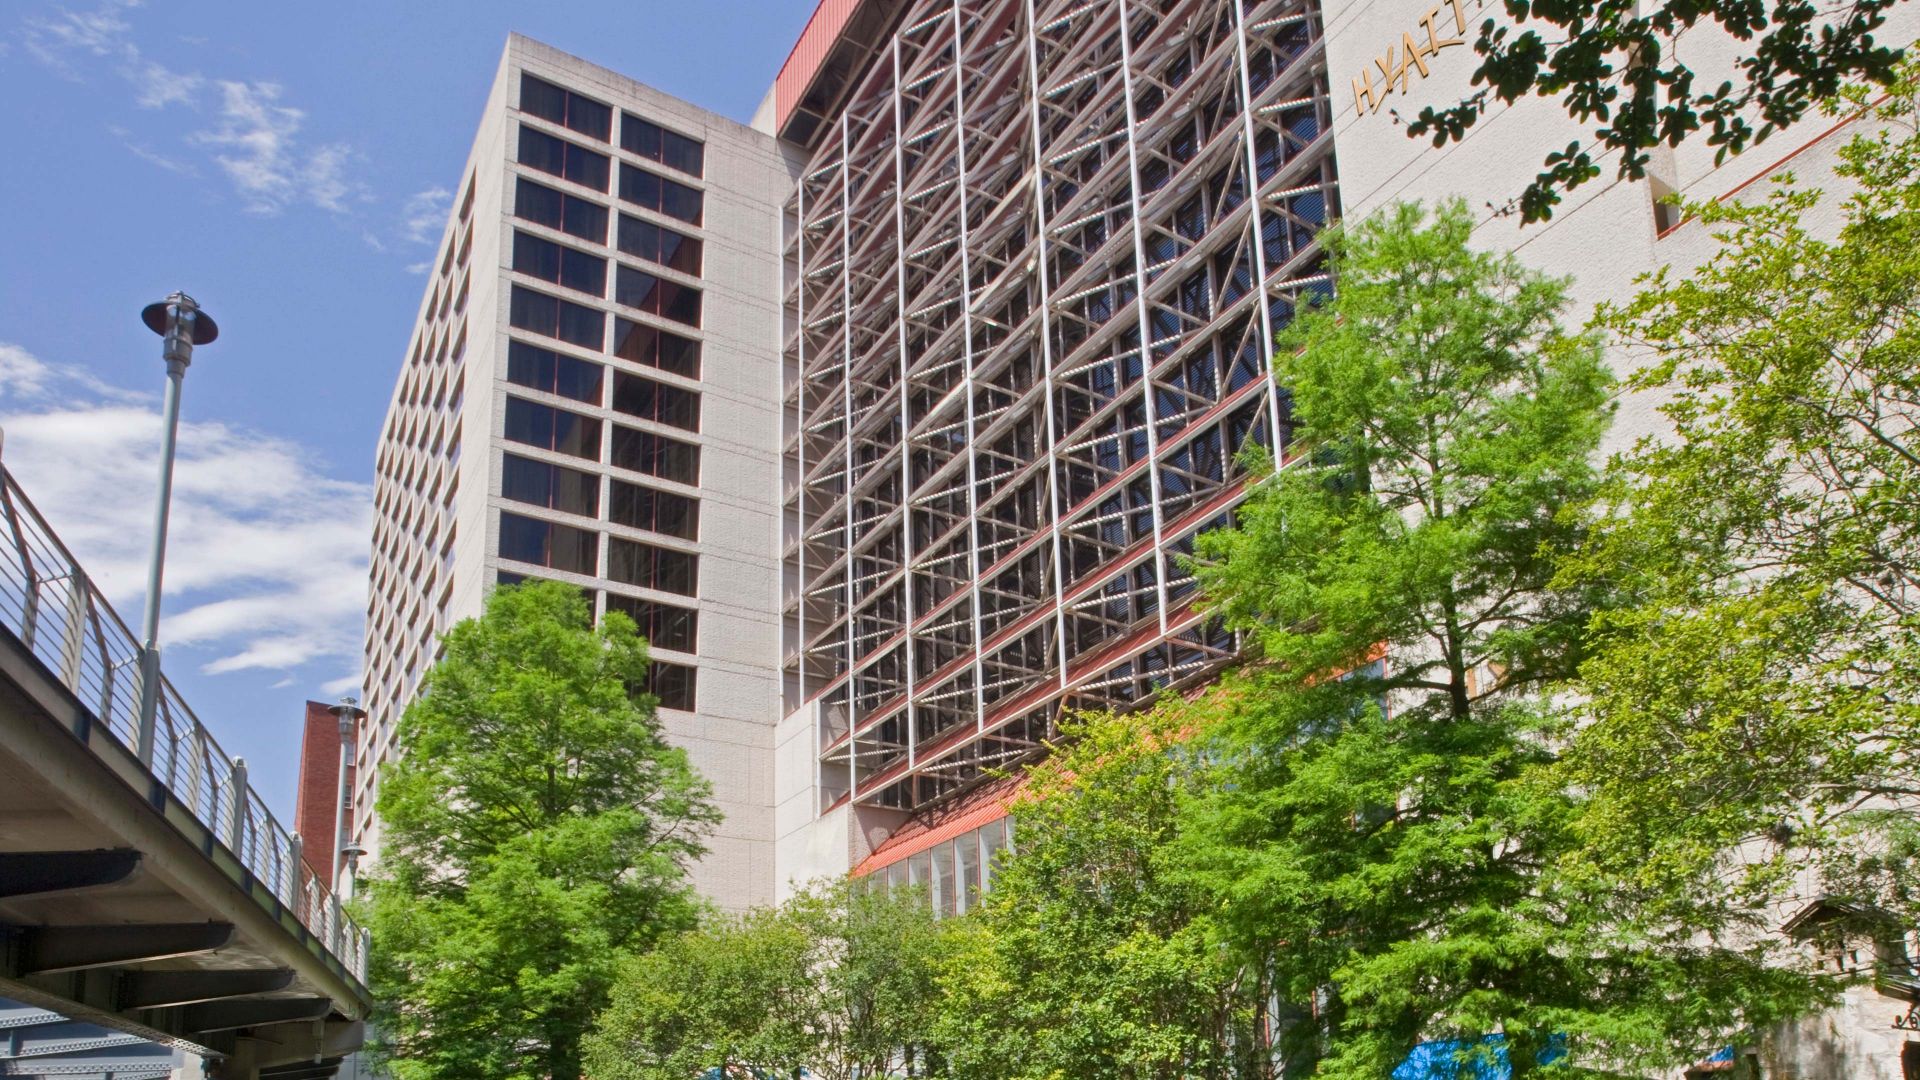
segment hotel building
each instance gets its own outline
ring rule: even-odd
[[[702,890],[735,908],[773,901],[771,806],[778,578],[776,489],[780,465],[777,350],[782,318],[776,288],[781,207],[791,187],[783,151],[773,138],[516,35],[507,42],[406,349],[376,459],[376,527],[366,635],[366,722],[358,738],[354,833],[377,856],[380,829],[373,812],[377,765],[392,756],[395,723],[437,655],[439,635],[479,611],[493,585],[537,576],[580,585],[598,611],[626,611],[649,639],[655,659],[652,680],[666,734],[713,784],[724,819],[696,876]]]
[[[1545,223],[1523,227],[1512,203],[1549,150],[1589,136],[1550,100],[1496,107],[1459,143],[1408,139],[1404,119],[1472,93],[1473,29],[1500,8],[1470,0],[822,0],[750,126],[741,126],[519,37],[509,40],[406,358],[381,448],[357,828],[378,841],[367,797],[398,717],[450,622],[475,614],[494,583],[533,575],[570,581],[636,618],[662,660],[656,682],[667,732],[715,782],[727,819],[697,880],[729,908],[777,899],[805,880],[850,872],[927,883],[943,909],[962,910],[1006,842],[1004,770],[1034,756],[1064,708],[1125,707],[1165,688],[1202,682],[1237,654],[1236,640],[1198,609],[1180,559],[1197,533],[1229,521],[1247,490],[1239,450],[1285,446],[1291,414],[1269,375],[1273,335],[1302,303],[1330,292],[1319,231],[1401,199],[1465,198],[1480,215],[1474,242],[1573,280],[1578,310],[1631,296],[1640,273],[1699,265],[1715,242],[1659,199],[1749,197],[1785,168],[1822,181],[1853,126],[1814,119],[1722,162],[1702,140],[1655,153],[1646,181],[1616,180],[1611,159]],[[1650,400],[1624,401],[1610,450],[1657,428]],[[1690,62],[1713,84],[1733,51],[1705,33],[1689,38]],[[1911,6],[1892,10],[1883,40],[1912,41],[1920,22]],[[1898,1060],[1889,1034],[1871,1059]]]

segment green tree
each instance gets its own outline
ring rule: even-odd
[[[1259,965],[1244,969],[1214,945],[1208,928],[1212,896],[1176,878],[1166,860],[1176,838],[1179,798],[1199,776],[1182,742],[1179,710],[1169,707],[1138,714],[1090,717],[1067,724],[1052,756],[1034,767],[1015,809],[1016,854],[1001,854],[980,907],[961,920],[960,939],[944,981],[948,994],[939,1025],[939,1040],[954,1077],[964,1080],[1046,1080],[1057,1077],[1133,1080],[1260,1075],[1252,1066],[1263,1058],[1266,987]]]
[[[1427,107],[1408,125],[1411,136],[1430,135],[1437,146],[1462,139],[1491,107],[1531,96],[1558,97],[1570,117],[1594,125],[1590,142],[1576,141],[1546,156],[1543,170],[1519,197],[1525,221],[1548,219],[1563,193],[1600,175],[1597,159],[1618,152],[1620,177],[1642,178],[1653,146],[1675,146],[1701,132],[1722,157],[1738,152],[1817,110],[1854,78],[1888,82],[1901,53],[1874,38],[1894,0],[1847,0],[1827,7],[1800,0],[1777,0],[1770,6],[1754,0],[1506,0],[1481,23],[1473,43],[1481,61],[1472,78],[1479,89],[1452,107]],[[1703,31],[1726,35],[1736,50],[1727,79],[1695,69],[1700,49],[1682,50],[1680,38]]]
[[[596,630],[580,592],[552,582],[495,590],[482,617],[460,623],[446,635],[444,655],[399,723],[399,758],[382,773],[378,807],[386,837],[369,907],[381,1053],[400,1080],[573,1080],[581,1075],[580,1046],[593,1015],[605,1002],[619,957],[693,921],[699,908],[684,873],[718,815],[682,752],[664,743],[649,699],[632,693],[648,672],[647,648],[626,616],[610,612]]]
[[[771,1076],[808,1075],[828,1080],[908,1074],[928,1075],[929,1034],[938,999],[937,975],[948,939],[922,896],[869,891],[861,882],[843,881],[813,888],[789,899],[783,906],[715,920],[628,961],[589,1041],[588,1062],[595,1080],[687,1080],[711,1069],[747,1069]]]
[[[1622,520],[1569,570],[1570,576],[1621,582],[1634,602],[1596,622],[1594,655],[1584,668],[1588,721],[1568,758],[1569,777],[1594,793],[1584,821],[1593,863],[1620,871],[1675,918],[1718,934],[1776,926],[1794,877],[1812,865],[1833,890],[1920,922],[1920,551],[1920,156],[1918,68],[1907,66],[1893,95],[1869,112],[1871,130],[1846,144],[1837,171],[1845,200],[1785,177],[1763,199],[1687,206],[1723,239],[1718,255],[1690,277],[1656,274],[1632,304],[1602,313],[1607,324],[1649,354],[1633,385],[1663,392],[1672,434],[1643,442],[1620,462]],[[1855,90],[1838,108],[1866,108],[1866,91]]]
[[[1516,1074],[1602,1065],[1684,1064],[1712,1050],[1757,1014],[1742,1007],[1776,989],[1746,955],[1678,937],[1650,935],[1596,885],[1552,872],[1571,845],[1575,799],[1548,770],[1565,727],[1552,693],[1574,674],[1589,616],[1609,601],[1604,586],[1557,582],[1558,554],[1582,545],[1594,524],[1587,508],[1600,483],[1593,460],[1610,416],[1610,379],[1595,338],[1561,330],[1566,284],[1523,269],[1513,257],[1470,250],[1471,215],[1457,202],[1433,214],[1402,204],[1334,235],[1330,247],[1338,293],[1324,308],[1303,312],[1281,337],[1275,363],[1302,432],[1288,461],[1241,508],[1236,527],[1202,536],[1196,565],[1207,601],[1256,649],[1256,661],[1195,707],[1215,781],[1189,806],[1181,837],[1191,877],[1219,899],[1219,932],[1243,963],[1270,962],[1278,994],[1303,1010],[1280,1048],[1291,1065],[1338,1077],[1383,1077],[1419,1042],[1454,1040],[1461,1056],[1506,1056]]]

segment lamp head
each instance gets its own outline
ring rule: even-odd
[[[183,292],[175,292],[164,300],[146,306],[141,313],[142,322],[156,334],[164,337],[168,334],[170,321],[174,318],[191,318],[191,342],[194,346],[212,343],[218,336],[218,327],[212,317],[200,309],[197,301]]]

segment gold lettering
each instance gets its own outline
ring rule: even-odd
[[[1384,55],[1374,59],[1370,68],[1365,66],[1353,80],[1356,114],[1363,116],[1370,112],[1377,112],[1386,99],[1397,88],[1402,95],[1410,92],[1414,71],[1424,80],[1432,75],[1427,58],[1436,56],[1441,49],[1466,44],[1464,36],[1467,31],[1466,6],[1483,7],[1486,0],[1443,0],[1427,10],[1414,30],[1403,32],[1399,43],[1387,45]],[[1456,33],[1449,35],[1440,30],[1438,24],[1442,11],[1451,8]],[[1375,69],[1382,81],[1376,85]],[[1424,39],[1415,35],[1424,30]]]
[[[1385,78],[1385,88],[1389,93],[1398,83],[1401,93],[1406,94],[1410,80],[1408,58],[1402,57],[1397,60],[1398,48],[1390,43],[1384,56],[1375,59],[1375,64]]]
[[[1441,6],[1437,5],[1426,13],[1422,20],[1427,36],[1429,56],[1446,47],[1465,44],[1463,38],[1457,36],[1441,37],[1436,27],[1435,19],[1441,10]],[[1458,7],[1458,0],[1451,0],[1457,11]]]
[[[1363,69],[1361,75],[1353,79],[1353,84],[1356,106],[1356,115],[1363,116],[1372,111],[1377,111],[1383,102],[1389,88],[1376,88],[1373,81],[1373,72],[1368,69]]]
[[[1411,32],[1405,32],[1402,39],[1402,50],[1404,61],[1410,61],[1418,70],[1423,79],[1430,76],[1430,71],[1425,62],[1424,56],[1433,54],[1434,50],[1417,44]],[[1407,86],[1403,81],[1403,92]]]

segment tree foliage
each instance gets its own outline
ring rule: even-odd
[[[1628,869],[1653,902],[1709,930],[1777,925],[1780,902],[1809,898],[1796,874],[1811,861],[1834,890],[1920,920],[1914,857],[1920,794],[1920,314],[1920,134],[1916,134],[1916,70],[1908,67],[1894,95],[1869,111],[1875,127],[1842,150],[1837,181],[1852,192],[1843,199],[1786,177],[1760,200],[1687,206],[1723,243],[1713,260],[1689,278],[1657,273],[1632,304],[1602,313],[1611,328],[1649,352],[1635,386],[1666,391],[1673,436],[1643,443],[1618,463],[1620,522],[1567,576],[1622,582],[1634,601],[1595,624],[1596,652],[1584,670],[1591,720],[1569,759],[1570,776],[1594,792],[1585,820],[1596,864]],[[1842,107],[1865,108],[1863,90]]]
[[[1829,6],[1794,0],[1665,0],[1650,4],[1629,0],[1503,0],[1503,13],[1483,20],[1473,44],[1482,61],[1472,77],[1479,90],[1449,108],[1426,107],[1410,125],[1411,135],[1431,135],[1436,146],[1458,140],[1497,103],[1510,104],[1528,96],[1558,97],[1570,117],[1594,125],[1590,143],[1575,142],[1546,156],[1542,171],[1520,197],[1520,209],[1527,222],[1549,218],[1564,192],[1600,175],[1599,158],[1618,152],[1621,177],[1643,177],[1652,147],[1676,145],[1700,133],[1724,158],[1813,113],[1854,78],[1889,81],[1900,54],[1873,37],[1895,0],[1848,0]],[[1727,79],[1713,85],[1714,73],[1695,70],[1700,47],[1680,48],[1683,34],[1725,33],[1737,51]]]
[[[647,649],[624,614],[609,613],[597,630],[579,591],[551,582],[495,590],[481,618],[459,623],[445,637],[445,654],[399,722],[397,760],[382,773],[378,808],[386,834],[369,910],[381,1052],[399,1080],[573,1079],[580,1075],[580,1044],[595,1012],[604,1004],[619,957],[693,921],[699,907],[684,874],[717,814],[682,752],[664,743],[649,700],[631,693],[648,671]]]
[[[885,1076],[896,1063],[924,1076],[930,1063],[930,1031],[938,1000],[936,979],[948,940],[923,897],[870,892],[859,883],[842,881],[793,896],[780,908],[715,919],[625,963],[611,1001],[589,1043],[588,1061],[595,1080],[686,1080],[716,1069],[731,1077],[742,1069],[769,1076],[807,1075],[827,1080]]]
[[[1093,717],[1068,725],[1053,755],[1035,767],[1015,809],[1017,854],[1002,854],[979,909],[969,915],[948,973],[939,1036],[954,1077],[975,1080],[1043,1080],[1054,1077],[1140,1079],[1249,1076],[1249,1062],[1261,1058],[1267,990],[1259,968],[1243,969],[1213,945],[1209,925],[1212,897],[1177,879],[1170,863],[1180,794],[1198,780],[1193,760],[1174,748],[1186,734],[1168,725],[1178,712],[1170,708],[1141,714]]]
[[[1471,217],[1455,203],[1431,215],[1414,205],[1396,207],[1331,239],[1338,294],[1323,309],[1303,313],[1282,337],[1275,364],[1304,432],[1287,462],[1241,508],[1236,527],[1202,536],[1197,569],[1207,600],[1256,647],[1257,661],[1195,707],[1216,778],[1186,809],[1181,856],[1194,882],[1218,897],[1220,938],[1248,965],[1268,961],[1277,993],[1300,1009],[1280,1048],[1290,1067],[1350,1078],[1386,1076],[1420,1042],[1452,1041],[1462,1056],[1508,1059],[1515,1074],[1607,1064],[1683,1065],[1722,1045],[1744,1022],[1773,1015],[1804,983],[1779,978],[1736,950],[1654,933],[1608,902],[1605,888],[1554,872],[1574,843],[1575,798],[1549,770],[1566,729],[1552,695],[1576,672],[1588,617],[1611,599],[1604,584],[1558,580],[1558,556],[1587,542],[1599,480],[1593,459],[1609,420],[1610,380],[1595,339],[1561,330],[1565,285],[1468,247]]]

